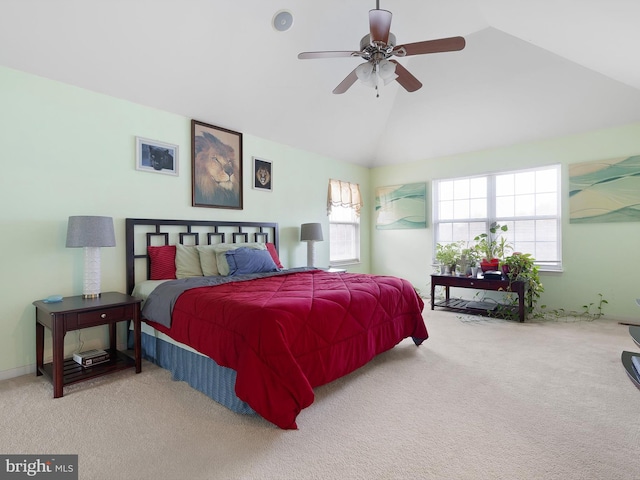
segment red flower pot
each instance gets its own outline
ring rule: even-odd
[[[490,260],[484,259],[480,262],[480,267],[483,272],[490,271],[498,271],[499,269],[499,259],[495,258]]]

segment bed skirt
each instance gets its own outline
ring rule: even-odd
[[[211,358],[183,349],[178,346],[143,332],[142,337],[142,352],[143,358],[152,362],[161,367],[170,371],[174,380],[187,382],[193,388],[203,393],[217,402],[237,413],[248,414],[257,414],[247,403],[238,398],[235,393],[236,372],[232,369],[220,366]]]

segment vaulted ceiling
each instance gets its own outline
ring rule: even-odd
[[[331,92],[362,60],[357,58],[298,60],[298,52],[324,50],[358,50],[360,39],[369,32],[368,11],[376,7],[374,0],[327,0],[323,1],[255,0],[2,0],[0,7],[0,65],[20,70],[349,162],[371,167],[424,159],[595,130],[640,121],[639,0],[382,0],[379,7],[393,12],[392,30],[400,44],[460,35],[467,40],[463,51],[407,57],[397,60],[423,83],[423,88],[410,94],[395,82],[380,89],[380,95],[358,82],[342,96]],[[282,9],[292,12],[294,23],[290,29],[280,33],[272,25],[273,16]]]

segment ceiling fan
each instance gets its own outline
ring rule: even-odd
[[[397,61],[389,58],[394,56],[401,57],[416,55],[463,50],[465,46],[465,39],[459,36],[425,41],[400,45],[396,45],[395,35],[390,32],[392,13],[379,8],[379,0],[376,0],[376,9],[370,10],[369,15],[370,32],[361,39],[359,51],[331,51],[303,52],[298,55],[298,59],[308,59],[346,57],[360,57],[367,61],[357,67],[333,90],[334,94],[343,94],[359,79],[366,85],[375,87],[379,97],[378,88],[379,84],[385,85],[394,80],[409,92],[414,92],[422,87],[422,83]]]

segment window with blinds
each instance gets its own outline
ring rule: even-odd
[[[327,207],[329,218],[330,240],[330,264],[335,266],[360,263],[360,210],[363,205],[358,184],[331,179],[329,185]]]

